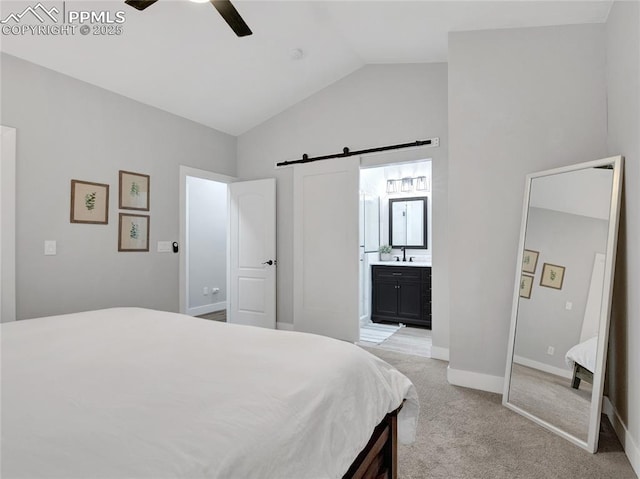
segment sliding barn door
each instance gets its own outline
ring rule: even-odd
[[[276,321],[276,188],[275,179],[260,180],[231,183],[229,187],[229,277],[228,322],[275,329]]]
[[[359,243],[358,239],[359,171],[359,157],[332,159],[294,166],[294,325],[296,330],[324,335],[352,342],[359,340]]]

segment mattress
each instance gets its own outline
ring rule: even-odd
[[[597,347],[597,343],[598,337],[596,336],[587,340],[572,347],[565,355],[565,361],[569,367],[573,368],[575,362],[584,367],[592,373],[595,371]]]
[[[406,377],[382,360],[351,344],[316,335],[213,322],[178,314],[134,308],[119,308],[20,321],[2,325],[2,478],[14,478],[297,478],[341,478],[366,444],[375,426],[406,399],[398,418],[399,441],[412,442],[419,407],[415,388]]]

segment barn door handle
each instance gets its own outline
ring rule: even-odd
[[[276,261],[272,260],[268,260],[268,261],[261,263],[264,264],[268,265],[270,266],[276,264]]]

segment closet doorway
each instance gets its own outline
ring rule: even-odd
[[[180,166],[180,249],[179,296],[180,312],[194,316],[205,317],[238,324],[243,324],[276,329],[276,186],[275,178],[237,182],[235,178],[187,167]]]
[[[180,217],[180,245],[182,249],[180,256],[180,312],[193,316],[199,316],[217,320],[226,321],[227,298],[228,252],[227,244],[228,232],[228,187],[234,178],[198,169],[181,166],[180,171]]]

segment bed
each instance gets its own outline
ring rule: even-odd
[[[565,360],[568,366],[573,368],[572,388],[579,389],[581,379],[591,384],[593,383],[593,372],[595,368],[597,348],[597,335],[574,346],[568,350],[565,356]]]
[[[135,308],[118,308],[27,320],[2,325],[2,478],[228,478],[285,478],[396,477],[397,467],[394,439],[408,443],[414,439],[419,406],[415,388],[407,378],[385,362],[351,344],[316,335],[220,323],[172,313]]]

